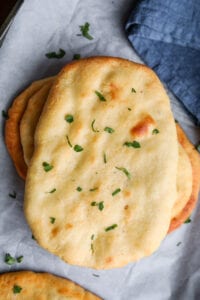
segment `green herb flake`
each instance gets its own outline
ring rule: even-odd
[[[126,142],[122,145],[129,147],[137,148],[141,148],[141,146],[139,142],[135,141],[131,142]]]
[[[94,234],[92,234],[91,239],[92,240],[94,240]]]
[[[31,236],[33,240],[36,240],[33,234],[31,235],[33,236]]]
[[[96,187],[89,190],[91,192],[98,190],[98,187]]]
[[[13,293],[16,294],[21,292],[22,289],[23,288],[17,285],[14,285],[13,288]]]
[[[73,149],[74,149],[75,152],[80,152],[84,150],[81,146],[76,144]]]
[[[70,141],[68,136],[66,136],[68,144],[70,147],[73,147]]]
[[[42,162],[44,163],[42,164],[45,172],[48,172],[53,169],[53,166],[50,164],[46,162]]]
[[[104,96],[98,91],[95,91],[95,93],[98,97],[100,101],[104,101],[105,103],[106,100]]]
[[[184,223],[186,224],[191,223],[191,220],[189,216],[185,221]]]
[[[116,189],[116,190],[112,192],[112,196],[114,196],[120,192],[121,192],[121,189],[120,188]]]
[[[115,131],[114,129],[109,127],[105,127],[104,130],[105,131],[111,134]]]
[[[94,128],[95,119],[94,119],[91,124],[91,129],[92,127],[93,132],[98,132],[100,131]]]
[[[105,164],[107,163],[107,159],[105,151],[103,154],[103,160]]]
[[[107,232],[116,228],[117,227],[119,226],[116,224],[114,224],[106,228],[105,229],[106,233]]]
[[[102,201],[98,203],[96,202],[91,202],[91,206],[97,206],[100,211],[102,211],[104,208],[104,201]]]
[[[4,262],[9,265],[12,265],[16,263],[16,259],[13,257],[8,253],[5,254]]]
[[[74,54],[73,59],[74,60],[79,60],[81,57],[81,55],[79,54]]]
[[[181,244],[181,242],[179,242],[175,245],[178,246],[182,245]]]
[[[131,88],[131,92],[134,93],[136,93],[136,90],[133,88]]]
[[[200,142],[195,146],[197,147],[195,147],[198,152],[200,153]]]
[[[8,119],[9,118],[8,113],[4,110],[2,110],[2,117],[6,119]]]
[[[104,202],[102,201],[98,203],[98,208],[101,212],[104,208]]]
[[[90,40],[94,39],[93,38],[89,33],[90,25],[87,21],[84,25],[79,26],[80,28],[80,30],[82,34],[82,36]]]
[[[69,114],[68,113],[65,117],[66,122],[71,123],[75,120],[74,119],[73,115]]]
[[[17,257],[16,261],[19,263],[21,263],[23,259],[23,256],[18,256],[20,257]]]
[[[155,129],[154,128],[152,132],[153,136],[154,134],[158,134],[159,132],[160,131],[156,128]]]
[[[64,58],[64,56],[66,52],[62,49],[60,48],[58,53],[54,52],[50,52],[45,54],[46,57],[50,59],[54,58],[59,59],[61,59],[63,56]]]
[[[91,243],[91,248],[92,253],[93,255],[94,251],[93,243]]]
[[[178,120],[175,119],[175,123],[179,123]]]
[[[49,193],[53,193],[57,190],[56,189],[57,188],[52,189]]]
[[[114,167],[118,170],[121,171],[126,175],[128,179],[131,179],[131,175],[127,170],[126,168],[122,167]]]
[[[130,111],[133,109],[129,108],[127,109]]]
[[[14,190],[12,193],[9,193],[9,197],[10,197],[14,199],[16,199],[17,194],[16,193]]]
[[[82,188],[78,186],[76,190],[79,192],[83,191],[82,190]]]
[[[54,224],[56,219],[57,218],[51,217],[50,216],[50,220],[51,224]]]

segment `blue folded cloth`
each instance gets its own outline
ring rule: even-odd
[[[154,69],[162,81],[166,83],[168,87],[183,104],[186,108],[194,117],[199,125],[200,123],[200,1],[194,0],[144,0],[140,0],[135,2],[134,6],[125,28],[129,39],[136,51],[147,65]]]

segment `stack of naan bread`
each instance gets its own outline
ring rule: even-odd
[[[15,99],[9,111],[9,118],[6,123],[6,145],[20,176],[26,180],[24,209],[26,217],[34,236],[40,245],[71,264],[101,269],[107,269],[124,266],[154,252],[168,233],[183,223],[192,212],[198,197],[200,178],[200,162],[199,155],[182,130],[174,121],[168,97],[161,83],[152,70],[145,66],[121,58],[105,57],[94,57],[72,62],[65,66],[57,76],[32,83],[24,92]]]

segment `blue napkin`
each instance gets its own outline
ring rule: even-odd
[[[199,125],[200,123],[200,1],[196,0],[145,0],[140,0],[136,2],[132,12],[126,24],[125,28],[129,39],[136,51],[141,57],[145,63],[151,67],[158,75],[162,81],[166,83],[168,87],[183,104],[186,108],[194,117]]]

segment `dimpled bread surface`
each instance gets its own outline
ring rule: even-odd
[[[119,267],[148,255],[156,250],[167,233],[170,223],[172,208],[177,197],[176,188],[178,149],[176,130],[168,98],[161,83],[153,71],[146,67],[120,58],[101,57],[80,60],[69,64],[61,70],[52,87],[38,124],[35,135],[35,149],[29,168],[26,183],[24,208],[26,217],[35,237],[41,246],[72,264],[100,269]],[[69,123],[65,119],[68,115],[73,116],[73,122]],[[107,131],[106,127],[113,128],[112,133]],[[152,134],[155,129],[159,130],[159,134]]]

